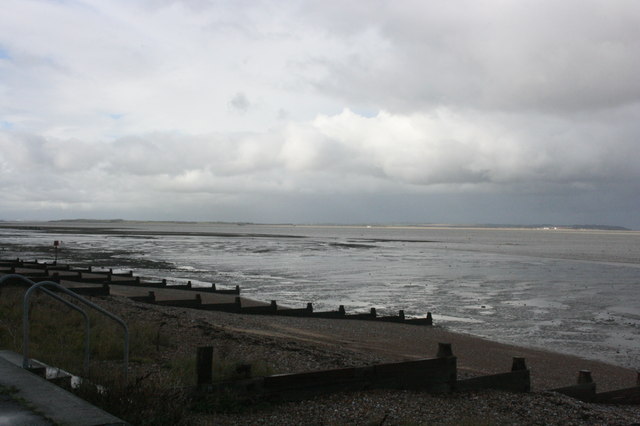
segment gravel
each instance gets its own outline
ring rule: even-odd
[[[454,353],[466,353],[465,345],[469,346],[469,359],[459,355],[459,363],[470,368],[459,369],[459,377],[492,373],[493,364],[486,359],[501,355],[500,350],[517,355],[525,354],[535,361],[548,358],[563,369],[570,368],[566,373],[570,385],[575,379],[574,372],[582,368],[583,359],[501,345],[468,336],[452,334],[436,328],[351,321],[241,315],[143,304],[119,297],[94,298],[94,300],[128,321],[146,322],[177,344],[161,347],[152,363],[133,364],[131,368],[134,376],[157,370],[171,359],[193,357],[198,346],[213,346],[216,353],[227,358],[251,362],[259,361],[267,364],[271,373],[287,373],[376,364],[404,359],[429,358],[437,348],[423,349],[431,340],[420,341],[433,333],[432,339],[455,338]],[[333,394],[297,402],[261,404],[242,408],[241,412],[198,414],[184,421],[189,424],[242,425],[344,425],[485,425],[494,424],[517,425],[623,425],[640,424],[640,406],[614,406],[584,403],[562,395],[541,390],[522,394],[493,391],[471,392],[436,395],[412,391],[390,390],[371,390]],[[532,368],[532,375],[541,375],[544,370]],[[502,366],[501,372],[507,371],[511,364]]]

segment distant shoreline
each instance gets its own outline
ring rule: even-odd
[[[340,228],[369,228],[410,229],[471,229],[504,230],[538,230],[561,231],[610,231],[633,232],[633,229],[615,225],[580,224],[568,225],[544,224],[523,225],[507,224],[460,224],[428,223],[424,224],[414,223],[363,224],[357,223],[350,224],[328,223],[267,223],[245,222],[209,221],[176,221],[154,220],[100,219],[59,219],[38,221],[24,220],[0,220],[0,227],[23,227],[44,226],[52,228],[69,228],[61,224],[75,225],[80,224],[97,224],[124,225],[147,224],[206,225],[249,226],[295,227]]]

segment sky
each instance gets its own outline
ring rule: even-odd
[[[293,1],[234,0],[2,0],[0,22],[0,220],[42,220],[71,218],[326,223],[603,224],[640,229],[640,3],[635,0],[414,0]]]

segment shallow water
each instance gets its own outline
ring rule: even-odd
[[[240,285],[245,296],[297,307],[313,301],[315,310],[336,309],[341,303],[350,312],[367,310],[373,306],[382,314],[392,314],[403,308],[408,316],[423,316],[432,311],[436,323],[456,331],[466,332],[504,342],[550,349],[606,361],[633,368],[640,368],[640,348],[636,342],[640,336],[640,232],[418,228],[328,227],[205,224],[122,223],[118,224],[91,224],[97,229],[116,226],[121,230],[108,234],[46,232],[34,229],[24,230],[0,228],[0,242],[22,245],[21,251],[10,245],[1,257],[34,257],[51,256],[52,240],[61,240],[60,261],[91,262],[80,254],[95,253],[111,256],[107,260],[112,267],[135,270],[137,274],[150,277],[224,285]]]

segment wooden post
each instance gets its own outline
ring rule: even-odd
[[[399,310],[399,315],[398,315],[400,320],[403,321],[405,320],[405,315],[404,310]]]
[[[511,371],[516,371],[525,370],[527,369],[525,359],[524,357],[513,357],[512,366]]]
[[[433,321],[431,312],[428,312],[427,315],[426,319],[427,323],[427,325],[433,325]]]
[[[593,383],[593,380],[591,375],[591,371],[587,370],[580,370],[578,376],[577,383],[580,384],[584,384]]]
[[[212,374],[212,369],[213,347],[198,347],[197,350],[196,368],[197,378],[197,384],[198,386],[211,384],[213,379]]]
[[[449,357],[453,356],[452,349],[452,347],[450,343],[438,343],[438,351],[436,357],[439,358]]]

